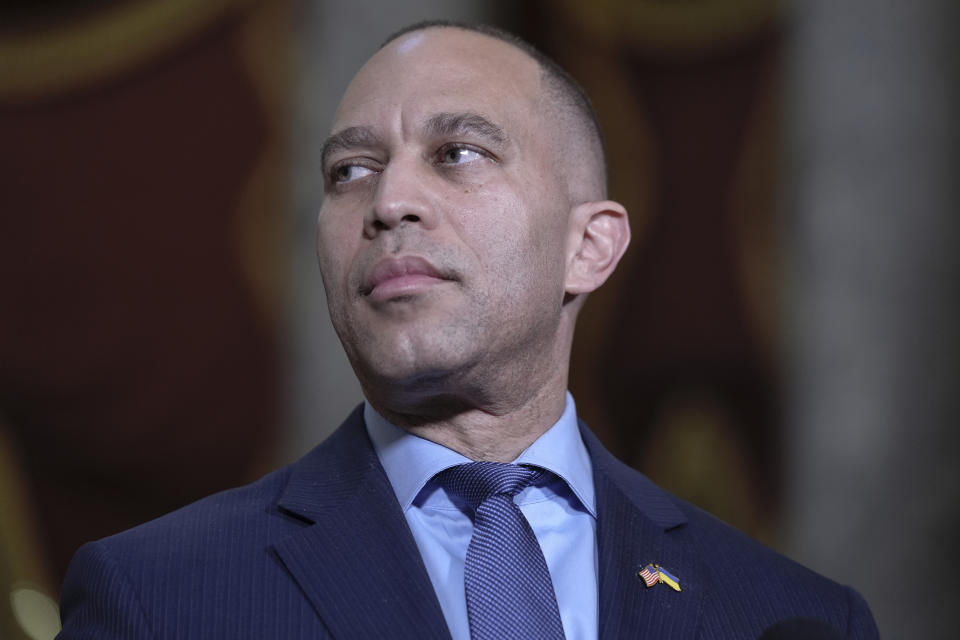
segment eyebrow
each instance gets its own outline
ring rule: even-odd
[[[328,137],[322,146],[321,155],[321,162],[324,167],[327,163],[327,158],[333,153],[337,151],[361,147],[374,147],[379,145],[381,141],[380,137],[374,133],[372,128],[365,126],[353,126],[342,130]]]
[[[473,113],[451,113],[443,112],[430,117],[425,123],[425,130],[428,135],[438,137],[473,135],[488,139],[497,144],[501,145],[507,142],[508,137],[502,128],[480,115]]]

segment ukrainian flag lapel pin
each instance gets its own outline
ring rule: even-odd
[[[666,584],[680,593],[681,589],[678,578],[658,565],[658,564],[651,563],[638,572],[638,576],[642,579],[648,588],[660,583]]]
[[[668,585],[676,591],[680,593],[681,589],[678,578],[660,566],[657,566],[657,571],[660,582]]]

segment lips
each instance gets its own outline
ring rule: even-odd
[[[361,289],[361,294],[374,299],[385,300],[400,296],[411,295],[452,278],[438,270],[427,260],[418,256],[386,257],[375,264],[368,274]]]

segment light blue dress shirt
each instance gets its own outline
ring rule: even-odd
[[[565,635],[568,640],[595,639],[598,633],[598,605],[595,498],[591,463],[580,435],[572,396],[567,392],[565,409],[561,418],[514,461],[545,468],[559,476],[541,485],[527,487],[514,499],[530,524],[542,548],[553,582]],[[446,447],[411,434],[387,421],[367,403],[363,410],[368,433],[410,527],[454,640],[470,640],[464,588],[464,558],[473,531],[468,509],[458,497],[455,502],[431,479],[443,469],[472,461]]]

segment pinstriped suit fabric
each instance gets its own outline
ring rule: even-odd
[[[610,455],[594,455],[603,448],[591,431],[582,430],[583,439],[594,458],[598,516],[598,548],[601,608],[600,637],[620,640],[650,638],[754,639],[777,621],[792,618],[815,618],[828,623],[848,639],[875,640],[879,635],[865,600],[854,590],[827,579],[760,544],[703,511],[663,492],[646,478]],[[636,573],[650,562],[657,562],[677,576],[683,591],[678,593],[662,584],[648,589]]]
[[[310,640],[330,638],[450,639],[440,607],[406,521],[370,443],[359,407],[336,433],[300,461],[251,485],[207,498],[157,520],[82,548],[73,560],[62,591],[63,640]],[[597,547],[601,638],[718,639],[754,638],[777,621],[798,616],[823,620],[851,639],[874,640],[878,635],[868,608],[859,594],[794,563],[660,489],[606,452],[585,426],[581,431],[593,464],[597,503]],[[679,593],[660,585],[647,589],[635,573],[649,562],[658,562],[679,578],[683,591]]]
[[[177,512],[177,521],[168,528],[159,520],[128,532],[122,536],[86,545],[74,558],[69,572],[86,576],[79,589],[67,583],[61,605],[67,617],[63,637],[101,640],[110,638],[170,640],[212,638],[329,638],[322,623],[283,566],[264,545],[244,545],[241,540],[262,540],[284,531],[299,529],[304,525],[278,515],[268,519],[247,488],[210,498],[204,508]]]

